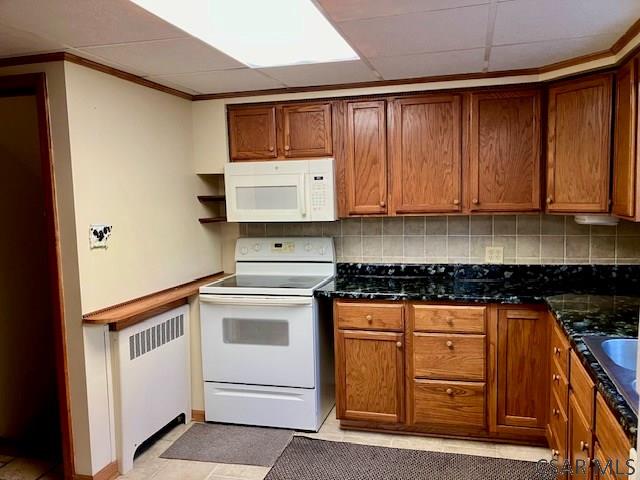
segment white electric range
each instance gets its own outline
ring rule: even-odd
[[[332,238],[240,238],[236,244],[236,274],[200,288],[200,300],[205,407],[205,420],[217,422],[267,426],[315,431],[319,429],[334,404],[333,340],[330,307],[319,304],[312,292],[331,280],[335,272],[335,254]]]

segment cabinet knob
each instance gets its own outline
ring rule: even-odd
[[[453,394],[453,390],[451,388],[447,388],[446,390],[446,394],[450,396],[454,395]]]
[[[554,346],[554,350],[553,350],[555,355],[560,355],[561,350],[559,349],[561,348],[555,347]]]
[[[589,447],[589,444],[583,441],[580,441],[580,450],[583,451],[588,451]]]
[[[552,408],[552,412],[554,416],[559,416],[559,410],[554,408],[553,410]]]
[[[447,347],[451,349],[452,347],[453,349],[453,342],[451,341],[447,341],[446,344]]]
[[[289,145],[285,145],[284,149],[287,151],[291,150],[290,149],[290,146]]]
[[[552,455],[554,458],[558,458],[560,454],[560,452],[558,450],[554,449],[552,451]]]
[[[473,198],[472,201],[473,204],[475,205],[479,204],[479,200],[477,198]]]
[[[384,201],[380,201],[379,204],[380,207],[384,207],[386,206],[386,202]]]
[[[447,324],[451,326],[452,326],[454,322],[453,323],[453,319],[449,318],[446,321]]]
[[[365,318],[369,323],[371,323],[373,319],[373,318],[371,314],[367,314]]]
[[[399,348],[403,347],[402,346],[402,342],[398,341],[397,343],[396,341],[396,346]]]
[[[549,204],[551,204],[553,202],[553,198],[550,196],[549,195],[546,199],[546,203]]]
[[[454,205],[459,205],[460,202],[459,199],[454,199],[453,202]]]
[[[557,382],[558,382],[560,378],[559,375],[555,374],[553,374],[552,377],[552,381]]]
[[[272,146],[270,146],[269,149],[270,152],[273,152],[274,151],[274,147]]]

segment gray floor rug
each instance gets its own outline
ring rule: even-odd
[[[168,448],[160,457],[162,458],[188,460],[207,462],[267,466],[272,466],[291,440],[293,432],[289,430],[270,428],[215,424],[206,424],[196,423]]]
[[[537,463],[457,454],[400,449],[318,440],[302,437],[294,437],[268,474],[264,480],[416,480],[420,479],[431,480],[555,480],[555,470],[548,466],[539,472]]]

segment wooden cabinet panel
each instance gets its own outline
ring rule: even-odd
[[[600,393],[598,393],[596,400],[596,410],[595,433],[603,455],[604,459],[613,461],[612,463],[616,479],[627,479],[629,471],[627,464],[631,447],[630,443],[617,420],[611,411]],[[611,475],[610,477],[604,476],[600,478],[615,478]],[[600,465],[604,468],[605,464]]]
[[[575,352],[572,351],[570,355],[571,362],[570,369],[570,378],[569,382],[572,390],[575,394],[574,399],[579,405],[590,428],[593,424],[595,396],[595,385],[582,365]]]
[[[349,331],[337,330],[335,338],[336,390],[337,418],[348,420],[361,420],[388,423],[398,423],[403,421],[404,413],[403,339],[404,335],[400,333],[384,332]]]
[[[613,463],[610,465],[608,464],[609,458],[608,459],[600,447],[599,442],[596,442],[594,448],[593,480],[616,480],[616,476],[614,476]],[[627,476],[623,477],[617,476],[621,480],[626,480]]]
[[[569,361],[570,345],[564,334],[552,316],[549,317],[552,324],[551,343],[551,356],[556,361],[561,372],[568,381],[569,377]]]
[[[614,142],[613,180],[612,213],[625,218],[636,219],[640,214],[637,210],[637,198],[638,176],[639,172],[637,162],[636,140],[637,118],[637,59],[633,58],[619,69],[616,76],[616,98]]]
[[[552,445],[552,450],[557,450],[551,454],[556,458],[558,465],[562,465],[567,456],[567,446],[568,420],[566,408],[566,400],[564,403],[558,399],[557,395],[553,391],[549,398],[551,399],[550,406],[550,416],[549,423],[555,445]]]
[[[590,479],[591,451],[593,441],[593,437],[589,422],[576,401],[576,396],[571,392],[569,400],[569,442],[568,447],[569,457],[573,474],[570,478],[584,480]]]
[[[453,334],[427,333],[413,333],[413,376],[438,379],[480,381],[485,380],[486,357],[485,335]]]
[[[462,104],[460,95],[450,94],[435,94],[418,97],[396,99],[391,103],[390,150],[392,189],[392,214],[414,213],[459,212],[462,208],[462,123]]]
[[[486,313],[487,308],[484,306],[463,306],[411,304],[410,307],[413,329],[414,331],[433,332],[464,333],[476,333],[480,334],[485,333]]]
[[[547,152],[547,212],[590,212],[594,213],[607,212],[609,207],[609,175],[611,130],[612,76],[607,74],[566,82],[552,86],[549,90]]]
[[[282,123],[284,158],[295,158],[331,156],[333,151],[332,142],[331,104],[327,103],[319,104],[286,105],[282,107]]]
[[[547,421],[549,383],[548,376],[548,327],[545,311],[538,309],[512,306],[505,307],[501,306],[496,308],[490,326],[490,343],[495,354],[491,359],[494,363],[491,368],[492,392],[492,429],[497,432],[512,433],[520,433],[524,435],[543,436]]]
[[[472,382],[452,382],[433,380],[414,380],[413,389],[413,398],[411,424],[418,425],[457,427],[464,427],[474,429],[482,429],[486,426],[485,403],[485,384]]]
[[[228,113],[229,127],[230,156],[232,160],[273,159],[277,157],[276,144],[276,118],[275,107],[240,108],[229,109]]]
[[[345,301],[341,300],[336,302],[335,307],[335,316],[337,328],[344,329],[377,330],[404,331],[404,320],[403,322],[404,309],[402,304],[397,302],[369,302]]]
[[[551,363],[551,369],[550,380],[551,392],[557,396],[559,400],[563,402],[563,406],[566,412],[566,404],[568,400],[568,396],[569,386],[568,380],[563,374],[561,369],[556,361],[553,358],[550,363]]]
[[[471,93],[470,130],[469,182],[470,210],[479,212],[500,211],[535,211],[540,209],[540,205],[541,96],[538,89],[508,91]]]
[[[345,173],[346,177],[347,212],[350,215],[383,214],[387,212],[387,162],[385,101],[372,101],[370,102],[348,102],[347,108],[346,165]]]

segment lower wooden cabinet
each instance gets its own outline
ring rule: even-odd
[[[448,430],[457,427],[470,431],[484,430],[486,425],[485,396],[485,383],[471,382],[456,382],[435,380],[415,379],[413,383],[413,389],[410,425],[424,425],[435,428],[441,427]]]
[[[569,457],[573,474],[571,478],[575,479],[586,480],[590,478],[590,471],[592,455],[593,436],[589,422],[582,411],[574,394],[571,392],[569,399],[569,441],[568,445]]]

